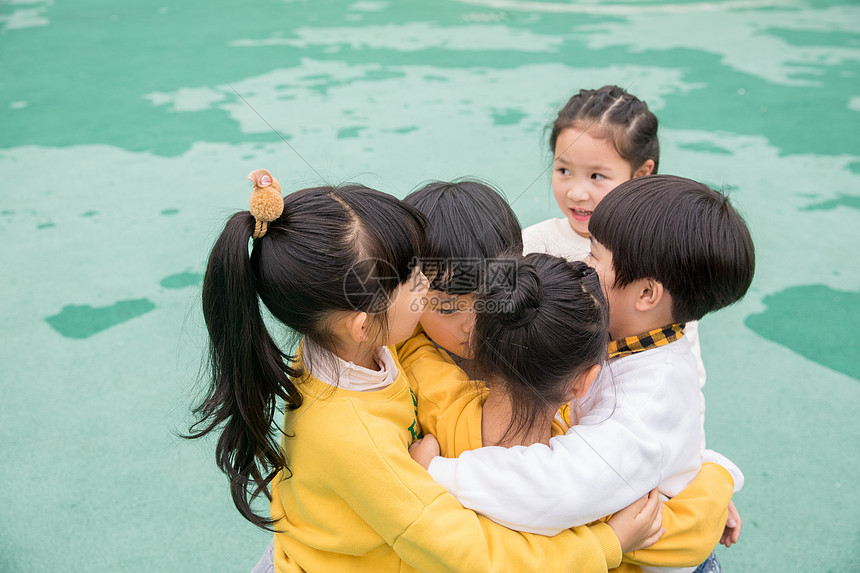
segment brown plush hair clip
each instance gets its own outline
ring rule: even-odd
[[[281,216],[284,206],[283,198],[281,194],[281,187],[277,180],[266,169],[259,169],[250,173],[248,177],[254,185],[250,199],[249,210],[256,220],[256,224],[252,237],[256,239],[262,237],[266,234],[269,222],[275,221]]]

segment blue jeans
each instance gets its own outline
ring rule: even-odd
[[[722,573],[722,568],[714,552],[702,563],[698,566],[694,573]]]

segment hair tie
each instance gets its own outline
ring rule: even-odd
[[[284,206],[283,198],[281,194],[281,187],[277,180],[266,169],[258,169],[248,174],[248,179],[252,181],[254,186],[251,194],[249,207],[250,213],[254,216],[256,223],[252,237],[256,239],[262,237],[266,234],[269,222],[277,220],[283,212]]]

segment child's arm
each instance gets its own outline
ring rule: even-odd
[[[721,466],[711,463],[705,463],[697,477],[678,495],[663,504],[663,525],[667,532],[653,545],[644,549],[625,554],[622,561],[633,564],[660,567],[686,567],[699,565],[709,556],[719,541],[726,523],[727,507],[731,499],[733,488],[733,481],[730,474]]]
[[[369,526],[408,564],[418,570],[431,572],[480,571],[536,571],[604,572],[620,563],[622,546],[610,526],[604,523],[564,531],[552,538],[511,531],[462,507],[453,496],[432,481],[425,471],[410,458],[405,448],[376,431],[385,426],[367,427],[363,418],[351,416],[348,410],[341,408],[336,414],[339,421],[337,427],[314,435],[304,431],[302,471],[314,479],[301,482],[303,488],[313,488],[315,496],[323,499],[332,496],[344,501],[350,512],[336,517],[342,521],[358,518]],[[321,526],[330,527],[332,515],[320,515]],[[295,487],[288,478],[278,484],[279,489]],[[312,413],[302,418],[302,424],[311,424]],[[276,497],[272,508],[280,506]],[[284,518],[273,511],[273,518]],[[326,421],[333,412],[326,412]]]
[[[568,527],[586,523],[615,512],[660,484],[662,493],[675,496],[696,474],[700,468],[698,386],[687,383],[687,373],[666,368],[659,360],[638,360],[603,368],[616,382],[601,380],[594,404],[583,418],[583,425],[574,426],[565,435],[552,438],[549,447],[539,444],[527,447],[501,448],[483,448],[465,453],[456,459],[435,458],[427,469],[435,480],[454,494],[463,504],[511,528],[550,535]]]
[[[574,427],[565,435],[552,438],[549,447],[539,444],[509,448],[487,447],[467,452],[454,459],[436,457],[427,468],[435,480],[454,494],[464,506],[486,515],[502,525],[523,531],[552,535],[571,526],[587,523],[615,512],[643,496],[659,484],[661,448],[641,427],[638,432],[613,420],[608,420],[599,426]]]
[[[575,425],[565,435],[552,438],[549,447],[539,444],[509,448],[489,447],[466,452],[456,459],[435,458],[427,469],[435,480],[454,494],[464,505],[508,527],[547,535],[609,515],[644,495],[660,483],[664,460],[662,440],[668,439],[655,431],[678,434],[674,403],[658,403],[664,396],[661,371],[657,368],[652,371],[640,371],[638,377],[616,387],[612,381],[599,379],[600,394],[585,418],[591,425]],[[689,424],[698,425],[699,411],[680,413],[689,419]],[[691,480],[700,464],[697,455]],[[698,438],[692,446],[698,453]]]

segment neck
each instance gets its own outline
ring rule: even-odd
[[[370,348],[356,345],[345,347],[341,344],[335,353],[337,356],[346,362],[351,362],[358,366],[373,370],[380,370],[380,366],[376,362],[374,355],[375,348]]]
[[[488,396],[482,408],[482,442],[484,446],[495,446],[510,447],[520,445],[527,446],[537,443],[542,443],[548,445],[552,430],[552,422],[555,412],[548,410],[537,419],[523,428],[511,428],[513,406],[509,395],[499,388],[497,384],[491,384]]]
[[[656,329],[662,328],[675,322],[669,309],[660,308],[644,313],[636,313],[631,316],[616,321],[612,326],[610,334],[611,339],[616,340],[633,336],[637,336]]]

